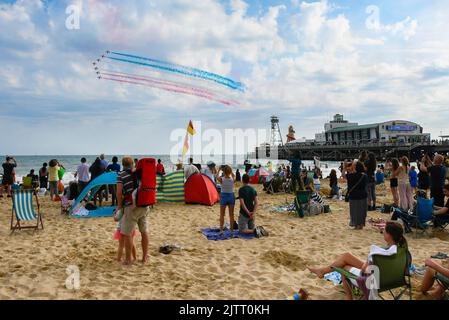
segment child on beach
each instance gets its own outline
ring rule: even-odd
[[[223,233],[224,223],[224,218],[227,206],[229,209],[230,227],[232,232],[234,225],[234,209],[235,203],[234,186],[235,176],[230,166],[226,165],[223,170],[224,176],[216,178],[221,185],[220,204],[220,233]]]
[[[121,233],[121,222],[123,215],[123,210],[117,210],[117,211],[114,215],[114,221],[118,222],[117,224],[117,228],[114,234],[114,240],[118,240],[119,244],[117,256],[117,260],[118,262],[122,262],[122,258],[124,250],[124,239]],[[133,240],[132,253],[132,257],[134,261],[137,260],[137,256],[136,249],[134,242],[134,238],[136,235],[136,230],[134,230],[132,236]]]
[[[314,189],[316,190],[320,190],[320,185],[321,187],[320,180],[318,175],[319,174],[315,172],[313,177],[313,181]]]

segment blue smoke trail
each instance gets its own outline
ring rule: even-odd
[[[162,70],[181,74],[189,76],[191,76],[203,79],[213,81],[220,84],[228,87],[232,89],[242,91],[243,93],[243,88],[239,86],[231,84],[227,82],[221,81],[216,79],[212,79],[208,77],[200,75],[190,72],[188,72],[181,70],[175,68],[162,66],[154,64],[145,63],[131,60],[111,57],[106,57],[109,59],[124,62],[155,68]]]
[[[111,54],[137,59],[153,62],[159,64],[167,65],[170,68],[176,69],[182,71],[187,72],[191,75],[195,76],[196,75],[204,79],[211,80],[215,80],[222,81],[219,83],[225,82],[236,88],[239,88],[239,90],[244,91],[244,85],[229,78],[224,77],[217,74],[205,71],[200,69],[188,67],[177,64],[164,61],[156,59],[148,58],[140,56],[122,53],[116,52],[110,52]]]

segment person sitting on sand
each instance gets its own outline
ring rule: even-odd
[[[331,189],[330,196],[328,197],[333,198],[338,197],[339,193],[338,181],[337,174],[335,169],[332,169],[329,176],[330,182],[330,187]]]
[[[435,289],[431,290],[434,286],[435,280],[436,275],[439,274],[449,279],[449,259],[445,261],[446,267],[437,262],[431,259],[425,259],[425,265],[427,268],[422,281],[421,288],[421,292],[425,295],[430,294],[434,299],[441,300],[444,298],[444,294],[448,287],[445,287],[439,283],[437,285]]]
[[[366,261],[363,261],[351,253],[348,252],[341,255],[332,263],[328,266],[322,267],[307,267],[311,272],[317,275],[320,279],[324,278],[325,274],[332,272],[336,268],[343,268],[358,276],[362,274],[372,262],[372,257],[371,253]],[[375,251],[384,250],[394,250],[393,246],[400,248],[408,249],[407,242],[403,234],[403,230],[402,225],[396,222],[390,221],[386,223],[386,225],[383,234],[384,240],[387,244],[387,248],[380,248],[376,246],[371,246],[377,250]],[[352,300],[352,291],[350,286],[345,277],[342,278],[345,294],[347,300]]]
[[[230,225],[231,231],[234,229],[234,210],[235,202],[234,189],[234,185],[235,177],[230,166],[226,165],[223,170],[224,175],[217,178],[218,182],[221,184],[220,203],[220,233],[223,233],[224,225],[224,219],[227,206],[229,210]]]
[[[323,205],[327,204],[325,202],[318,192],[314,190],[314,189],[313,185],[310,185],[306,187],[306,190],[311,191],[311,195],[310,198],[313,202],[314,203],[322,205]]]
[[[39,179],[38,175],[35,174],[35,170],[33,169],[31,169],[29,175],[28,173],[27,177],[31,178],[32,182],[32,184],[33,188],[37,188],[39,185]]]
[[[255,220],[258,204],[257,192],[253,187],[249,185],[250,178],[248,174],[244,174],[242,177],[243,186],[239,190],[240,212],[238,220],[239,233],[252,234],[256,232]]]
[[[314,189],[316,190],[320,190],[321,186],[320,180],[317,172],[315,172],[313,177],[313,181]]]

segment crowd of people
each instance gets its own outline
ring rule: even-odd
[[[377,209],[376,186],[383,184],[388,178],[394,205],[405,211],[413,210],[416,206],[415,195],[419,192],[434,198],[435,210],[433,214],[449,218],[449,185],[445,183],[449,176],[447,167],[448,161],[442,155],[436,154],[432,157],[425,154],[416,167],[411,166],[407,157],[388,159],[385,164],[378,164],[374,154],[363,151],[355,161],[345,160],[340,168],[342,178],[347,180],[346,202],[349,202],[349,225],[356,230],[364,229],[368,212]],[[209,177],[220,193],[220,208],[219,215],[220,233],[224,232],[226,211],[229,217],[229,227],[232,233],[236,228],[241,233],[261,236],[269,234],[262,228],[256,227],[256,216],[259,205],[257,192],[250,184],[251,170],[259,170],[259,182],[267,184],[276,176],[290,181],[291,191],[311,190],[314,201],[323,203],[320,193],[322,173],[318,164],[314,169],[306,168],[297,154],[290,159],[290,165],[279,165],[274,171],[272,164],[268,163],[265,170],[261,165],[256,166],[244,161],[245,174],[226,165],[218,166],[211,161],[203,168],[190,157],[186,165],[178,164],[176,169],[183,170],[186,181],[191,175],[201,173]],[[117,260],[126,265],[131,264],[138,258],[134,241],[136,234],[136,228],[141,232],[142,260],[144,264],[148,259],[148,224],[147,220],[150,207],[136,207],[134,198],[137,187],[135,171],[138,160],[130,157],[123,157],[120,165],[117,157],[113,157],[110,164],[102,153],[90,166],[85,157],[81,158],[75,173],[77,194],[81,193],[91,181],[106,172],[117,172],[117,184],[113,189],[105,187],[99,193],[99,200],[110,193],[113,203],[118,206],[113,218],[118,222],[115,237],[119,242]],[[56,158],[42,165],[37,176],[32,169],[28,175],[40,188],[49,189],[52,201],[59,195],[58,185],[62,179],[65,168]],[[370,263],[370,259],[363,261],[349,253],[345,253],[327,267],[311,267],[310,270],[321,278],[336,267],[343,268],[356,274],[362,273]],[[394,221],[389,221],[384,230],[384,238],[388,248],[394,246],[407,249],[407,243],[402,225]],[[3,190],[11,197],[11,187],[15,182],[15,171],[18,162],[12,157],[7,157],[3,167],[2,187],[0,193],[1,198]],[[428,267],[422,286],[422,292],[427,293],[433,286],[436,273],[448,275],[449,269],[430,259],[425,262]],[[330,197],[341,195],[336,169],[332,169],[329,175]],[[160,158],[156,165],[156,175],[165,175],[165,168]],[[351,285],[344,280],[344,286],[347,298],[352,299]],[[438,298],[444,291],[440,286],[431,292]],[[234,215],[235,204],[239,200],[239,214],[237,222]],[[238,197],[235,196],[236,181],[243,183],[238,192]],[[448,199],[445,204],[445,195]]]
[[[432,160],[429,155],[424,155],[418,165],[418,173],[416,167],[411,165],[409,159],[405,156],[398,158],[387,159],[385,165],[377,165],[374,154],[363,151],[359,158],[354,161],[345,161],[342,166],[342,174],[343,178],[347,179],[347,197],[350,207],[350,225],[357,229],[362,229],[365,225],[367,212],[376,210],[376,185],[384,184],[386,178],[388,179],[393,200],[392,207],[396,207],[405,212],[411,212],[416,209],[416,199],[418,195],[426,197],[429,195],[434,201],[435,210],[433,215],[441,215],[444,210],[440,208],[449,207],[449,202],[444,203],[446,179],[449,179],[449,172],[447,166],[447,161],[442,154],[434,154]],[[335,184],[335,177],[331,179],[331,189]]]

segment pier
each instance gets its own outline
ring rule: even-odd
[[[276,153],[279,160],[287,160],[298,153],[303,160],[312,160],[316,157],[323,161],[343,161],[346,159],[355,159],[359,157],[360,153],[364,150],[374,153],[378,161],[384,161],[389,158],[407,156],[412,161],[416,161],[422,158],[423,154],[433,154],[437,152],[441,154],[445,154],[449,152],[449,141],[444,142],[410,143],[379,143],[347,144],[317,145],[300,143],[294,144],[279,145],[278,147],[267,146],[263,147],[257,147],[255,152],[249,153],[248,157],[254,159],[272,159],[276,158]]]

